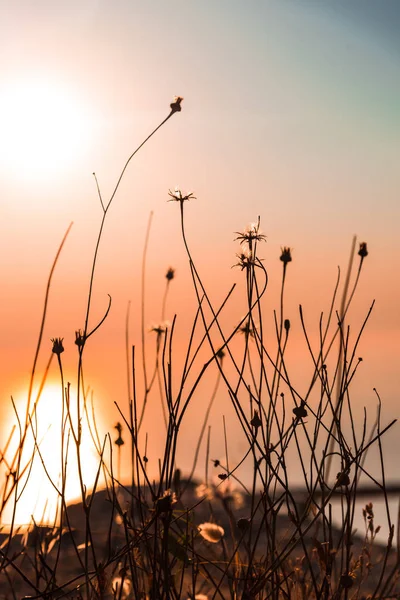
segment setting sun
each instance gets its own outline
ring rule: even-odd
[[[32,426],[28,430],[21,461],[21,471],[28,464],[28,479],[23,478],[17,493],[18,498],[14,519],[15,525],[28,525],[33,519],[37,523],[54,523],[60,508],[60,497],[56,489],[62,490],[61,473],[61,464],[67,464],[65,483],[65,497],[67,501],[78,499],[81,491],[77,465],[77,453],[66,412],[62,410],[61,388],[54,384],[47,384],[41,394],[31,418]],[[80,450],[83,477],[85,486],[90,489],[95,479],[100,462],[86,425],[82,430],[82,439]],[[19,442],[18,429],[16,428],[6,454],[7,462],[11,463]],[[12,502],[8,503],[2,517],[2,524],[9,524],[12,519]],[[20,418],[24,415],[26,400],[22,396],[15,402]],[[71,398],[71,418],[76,427],[76,412]],[[15,415],[5,426],[5,431],[10,431],[15,420]],[[64,434],[61,433],[62,419],[65,425]],[[33,463],[28,462],[34,454]],[[35,439],[37,446],[34,452]],[[34,428],[35,436],[31,435]],[[63,450],[61,443],[63,437]]]
[[[0,162],[5,168],[8,174],[28,182],[56,177],[78,163],[92,142],[93,130],[93,122],[78,91],[64,82],[42,74],[18,76],[4,83],[0,90],[0,126],[2,141],[0,148]]]

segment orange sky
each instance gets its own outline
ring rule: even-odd
[[[177,269],[168,300],[167,319],[177,313],[176,355],[179,359],[196,306],[180,232],[178,204],[168,203],[168,189],[178,185],[198,197],[185,206],[188,237],[196,264],[216,304],[243,275],[232,267],[238,247],[234,234],[259,216],[267,241],[260,250],[271,280],[265,307],[269,313],[279,305],[280,247],[288,244],[294,251],[287,284],[287,309],[293,329],[293,369],[303,387],[304,342],[299,325],[298,304],[304,305],[310,329],[317,328],[320,311],[327,311],[339,264],[345,270],[354,233],[370,247],[351,317],[356,332],[373,299],[376,305],[360,349],[364,360],[355,391],[358,404],[376,406],[372,388],[377,387],[384,401],[386,420],[398,417],[399,353],[399,170],[399,43],[391,28],[399,13],[389,0],[378,22],[371,3],[344,2],[331,7],[308,2],[266,2],[249,8],[240,2],[202,3],[73,2],[56,4],[44,1],[1,7],[0,124],[7,137],[1,136],[0,171],[0,245],[2,275],[0,389],[3,410],[8,412],[10,395],[23,395],[33,360],[47,277],[55,252],[70,221],[74,223],[54,276],[38,371],[44,367],[51,349],[50,337],[64,337],[66,377],[74,382],[77,356],[73,332],[83,324],[91,263],[102,212],[91,172],[96,171],[104,197],[109,198],[127,156],[167,114],[174,93],[185,96],[182,113],[173,116],[131,163],[107,219],[96,272],[91,320],[92,326],[102,317],[110,293],[113,302],[109,318],[87,345],[86,378],[94,392],[104,432],[118,419],[114,400],[126,410],[125,320],[127,305],[131,300],[130,343],[140,345],[140,304],[142,251],[149,214],[154,211],[147,261],[145,327],[160,319],[165,270],[171,265]],[[216,456],[220,454],[222,412],[230,413],[226,392],[213,411]],[[227,311],[226,323],[242,317],[245,304],[240,288]],[[199,415],[195,406],[181,438],[190,444]],[[149,424],[161,416],[156,402],[149,406]],[[155,334],[146,334],[150,348]],[[50,378],[58,381],[55,367]]]

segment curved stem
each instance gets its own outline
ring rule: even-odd
[[[103,215],[97,240],[92,265],[89,287],[88,300],[86,312],[84,331],[84,340],[87,332],[93,288],[95,269],[96,268],[98,252],[104,227],[105,220],[109,209],[113,201],[120,184],[127,168],[132,159],[137,153],[156,132],[168,121],[175,111],[171,110],[169,114],[145,139],[134,151],[127,160],[123,168],[108,202],[105,206],[101,198],[101,202],[103,210]],[[100,199],[101,197],[100,190],[98,190]]]

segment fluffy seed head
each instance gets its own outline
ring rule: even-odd
[[[214,523],[206,522],[199,526],[199,531],[201,536],[207,541],[213,543],[218,543],[225,534],[224,529],[220,526]]]

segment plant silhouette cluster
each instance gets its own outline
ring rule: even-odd
[[[266,239],[257,220],[235,236],[240,245],[236,265],[245,290],[245,316],[229,328],[221,317],[236,290],[230,289],[222,303],[215,305],[193,258],[185,230],[186,201],[195,197],[177,189],[169,192],[169,200],[177,202],[184,250],[187,256],[197,304],[178,387],[171,385],[175,375],[174,348],[175,317],[170,324],[165,319],[168,292],[176,274],[171,266],[166,271],[160,322],[150,327],[155,339],[154,367],[149,371],[145,325],[142,321],[142,345],[143,387],[137,382],[138,352],[127,343],[127,368],[130,393],[128,411],[120,407],[114,431],[101,440],[82,376],[87,341],[105,321],[111,306],[111,297],[102,320],[91,329],[89,325],[97,259],[108,212],[130,160],[149,138],[173,115],[181,111],[182,97],[176,97],[170,106],[171,112],[127,160],[108,203],[104,201],[96,180],[102,215],[92,266],[83,329],[76,331],[77,373],[75,386],[64,380],[62,337],[52,338],[48,365],[37,394],[33,392],[53,273],[69,230],[61,244],[49,276],[41,325],[24,416],[14,407],[19,422],[0,451],[2,478],[0,510],[13,506],[11,526],[0,531],[0,598],[69,598],[90,600],[235,599],[247,600],[399,598],[399,545],[390,513],[381,439],[394,422],[382,425],[380,397],[376,391],[377,419],[370,425],[366,415],[359,428],[355,421],[350,392],[362,359],[358,358],[359,341],[373,306],[355,338],[346,320],[368,252],[366,242],[359,245],[358,259],[354,243],[343,287],[339,274],[327,315],[320,317],[318,343],[309,336],[301,306],[298,321],[303,331],[312,371],[306,393],[300,393],[286,363],[292,325],[285,312],[285,285],[293,260],[291,248],[283,246],[281,256],[282,275],[278,310],[273,315],[274,331],[266,330],[265,299],[268,289],[268,273],[259,251]],[[33,523],[22,531],[14,522],[18,505],[36,459],[46,468],[46,457],[41,452],[36,413],[52,360],[57,360],[62,401],[60,429],[60,473],[57,481],[46,471],[59,500],[54,524]],[[229,399],[247,447],[240,461],[231,463],[226,423],[223,419],[225,457],[211,460],[209,416],[216,396],[222,391]],[[183,475],[179,467],[177,449],[184,420],[202,381],[216,379],[204,411],[200,432],[193,444],[192,469]],[[163,455],[159,459],[158,480],[149,477],[148,438],[143,426],[150,393],[158,394],[165,428]],[[98,456],[98,472],[91,490],[87,489],[82,466],[82,432],[86,426]],[[386,506],[386,522],[376,526],[372,501],[367,497],[362,511],[365,533],[354,533],[354,521],[365,487]],[[76,455],[81,498],[77,505],[67,505],[65,498],[68,457]],[[380,458],[380,475],[369,473],[365,457],[374,446]],[[131,480],[121,481],[121,453],[129,453]],[[381,526],[386,533],[386,547],[375,540]],[[205,479],[199,480],[199,461],[204,454]],[[27,438],[34,440],[33,453],[26,455]],[[244,469],[251,474],[250,485],[240,477]],[[17,451],[11,452],[13,439],[18,438]],[[359,261],[354,276],[353,257]],[[144,277],[147,235],[143,263]]]

